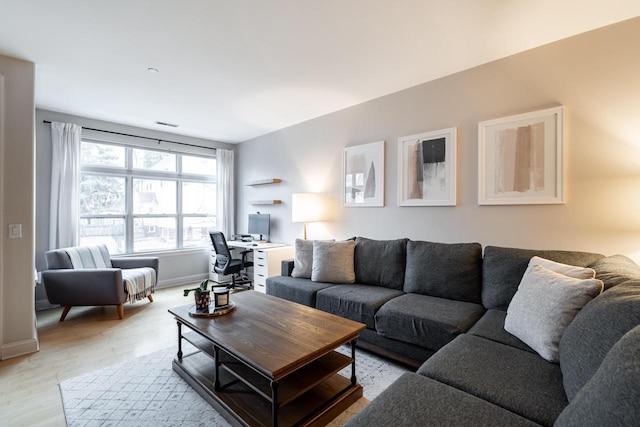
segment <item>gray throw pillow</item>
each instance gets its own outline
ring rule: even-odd
[[[313,240],[297,239],[295,241],[294,267],[291,274],[292,277],[309,279],[311,278],[313,258]],[[336,240],[326,240],[329,242],[333,242]]]
[[[597,279],[576,279],[547,269],[539,265],[532,265],[526,272],[507,310],[504,329],[531,347],[542,357],[551,362],[559,362],[559,342],[565,330],[582,307],[602,292],[603,288],[603,282]]]
[[[294,267],[291,274],[292,277],[309,279],[311,277],[311,273],[313,257],[313,241],[311,240],[296,239],[295,242]]]
[[[332,283],[355,283],[354,256],[355,242],[351,240],[335,242],[319,241],[313,241],[313,258],[311,280],[314,281]]]

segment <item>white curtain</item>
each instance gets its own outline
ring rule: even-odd
[[[226,238],[231,238],[231,235],[235,233],[235,204],[234,191],[235,187],[234,180],[234,153],[232,150],[220,149],[216,149],[217,167],[217,229],[223,232]]]
[[[50,232],[49,245],[51,249],[74,246],[79,243],[79,178],[80,162],[81,126],[69,123],[51,122],[52,138],[52,161],[51,184],[50,215]]]

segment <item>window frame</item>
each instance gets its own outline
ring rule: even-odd
[[[85,214],[79,213],[79,223],[84,219],[124,219],[125,235],[125,251],[121,254],[128,254],[150,252],[161,252],[181,250],[191,250],[205,247],[209,244],[185,246],[183,224],[184,226],[184,218],[213,218],[214,225],[217,220],[217,201],[214,205],[214,212],[199,214],[183,214],[182,197],[184,182],[193,182],[217,185],[217,175],[210,175],[182,173],[182,156],[216,159],[215,155],[209,155],[182,153],[164,149],[155,150],[151,148],[111,142],[86,137],[81,139],[81,144],[90,143],[121,147],[125,149],[125,167],[103,165],[85,164],[80,160],[80,178],[84,175],[90,175],[121,178],[125,178],[125,214]],[[134,191],[133,184],[135,179],[165,180],[175,182],[176,186],[176,214],[136,214],[133,210],[133,197]],[[166,248],[134,250],[134,221],[139,218],[170,218],[175,220],[176,226],[176,245],[172,248]],[[133,165],[133,149],[175,154],[176,172],[135,169]]]

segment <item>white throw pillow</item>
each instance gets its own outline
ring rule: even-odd
[[[333,283],[355,283],[354,257],[355,247],[355,241],[349,240],[336,242],[318,241],[313,241],[313,260],[311,280],[314,281]]]
[[[528,268],[530,268],[534,265],[539,265],[549,270],[571,277],[578,279],[592,279],[596,277],[596,273],[594,269],[583,267],[579,267],[560,263],[536,256],[533,256],[530,261]]]
[[[528,345],[546,360],[557,363],[559,359],[559,342],[565,330],[580,310],[590,301],[603,291],[603,282],[597,279],[577,279],[550,270],[539,265],[533,265],[526,272],[507,310],[504,329]]]
[[[292,277],[309,279],[311,278],[313,258],[313,240],[297,239],[295,241],[294,267],[291,274]],[[336,240],[327,240],[327,242],[333,242]]]

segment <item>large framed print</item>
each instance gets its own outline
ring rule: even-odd
[[[563,127],[564,107],[557,107],[528,113],[480,122],[478,126],[479,161],[478,166],[478,205],[484,205],[560,204],[564,203],[564,162]]]
[[[457,147],[457,128],[451,128],[402,137],[398,138],[398,169],[399,173],[398,186],[398,206],[456,206],[456,169]]]
[[[384,141],[369,143],[345,148],[343,155],[343,206],[348,207],[380,207],[384,206]]]

